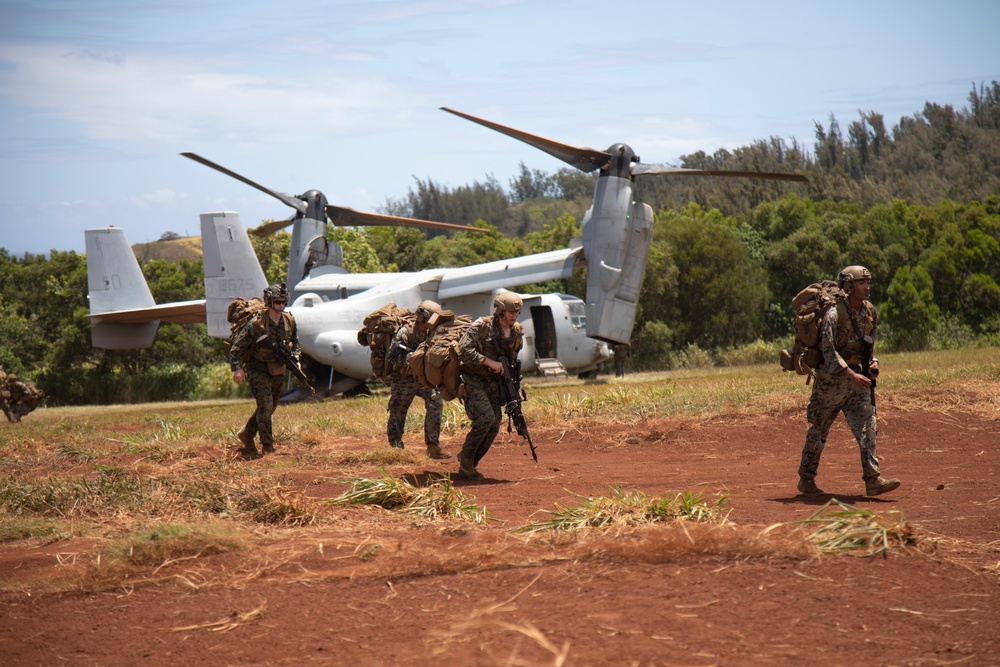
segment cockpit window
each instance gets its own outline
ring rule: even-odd
[[[586,328],[586,319],[585,304],[581,301],[573,301],[567,303],[571,323],[574,330],[582,330]]]

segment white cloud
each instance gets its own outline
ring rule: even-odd
[[[0,93],[9,104],[35,110],[47,117],[79,124],[90,138],[100,140],[172,142],[202,136],[214,137],[266,136],[275,141],[306,141],[318,135],[359,131],[392,117],[399,106],[413,103],[414,94],[378,78],[354,79],[298,71],[295,77],[257,75],[234,72],[225,61],[142,53],[104,53],[56,45],[0,44],[0,61],[5,71],[0,77]]]

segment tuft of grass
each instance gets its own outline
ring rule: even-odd
[[[0,481],[0,507],[11,513],[29,512],[45,516],[78,516],[108,513],[141,511],[155,503],[153,499],[159,487],[156,481],[144,480],[119,468],[99,466],[97,478],[52,478],[27,481],[10,478]]]
[[[847,554],[869,557],[887,553],[891,548],[902,548],[915,541],[911,527],[899,512],[890,512],[890,517],[881,517],[874,512],[843,503],[834,498],[820,508],[807,519],[793,523],[809,527],[818,526],[806,537],[823,552]]]
[[[721,493],[715,501],[710,503],[703,500],[700,493],[680,492],[671,497],[651,498],[640,491],[623,491],[619,485],[614,485],[611,497],[586,497],[576,494],[572,494],[583,501],[580,505],[570,507],[556,503],[557,508],[549,519],[519,527],[513,532],[530,533],[546,530],[560,530],[573,531],[591,528],[627,527],[669,522],[679,520],[710,523],[725,523],[727,514],[723,508],[729,496]]]
[[[92,450],[80,446],[75,444],[67,443],[61,443],[55,449],[55,454],[77,463],[87,463],[97,458],[97,454]]]
[[[221,517],[245,517],[257,523],[273,525],[302,526],[314,524],[319,520],[311,502],[299,493],[291,490],[285,482],[259,478],[233,470],[231,476],[219,478],[207,475],[184,484],[178,490],[179,495],[199,511],[215,514]]]
[[[478,524],[486,523],[489,513],[453,487],[449,476],[443,476],[432,481],[426,487],[418,488],[403,480],[392,477],[383,469],[379,469],[380,477],[374,479],[351,475],[346,481],[351,485],[349,489],[329,502],[339,505],[374,505],[424,518],[458,518]]]
[[[113,559],[123,561],[133,565],[160,566],[179,560],[212,555],[247,549],[248,545],[243,537],[231,531],[199,526],[195,527],[177,524],[166,524],[142,531],[136,535],[117,541],[108,547],[107,554]]]
[[[67,539],[72,535],[63,530],[55,521],[48,519],[42,519],[30,517],[5,517],[0,522],[0,543],[25,539],[36,539],[45,544]]]

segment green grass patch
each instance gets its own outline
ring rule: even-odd
[[[647,496],[640,491],[624,491],[617,485],[612,488],[612,497],[590,497],[574,494],[581,502],[575,506],[566,506],[556,503],[556,510],[549,512],[551,518],[517,528],[514,532],[531,533],[546,530],[576,531],[591,528],[601,529],[630,527],[683,520],[696,522],[721,523],[726,521],[725,503],[729,500],[727,495],[721,494],[712,502],[705,501],[700,493],[684,492],[660,498]]]
[[[883,555],[893,548],[903,548],[914,541],[912,529],[899,512],[891,512],[888,517],[882,517],[874,512],[843,503],[834,498],[806,519],[792,524],[798,524],[811,531],[806,537],[823,552],[847,554],[867,557]]]
[[[425,487],[416,487],[403,480],[393,477],[384,470],[379,470],[380,475],[377,479],[354,476],[347,478],[350,488],[329,502],[336,505],[372,505],[427,519],[444,518],[456,518],[482,525],[488,520],[488,512],[452,486],[450,478],[446,475],[436,478]]]
[[[250,548],[247,539],[228,528],[199,526],[191,526],[180,524],[166,524],[144,530],[133,536],[119,540],[108,547],[107,553],[110,558],[134,565],[157,566],[173,561],[238,551]]]
[[[16,517],[8,516],[0,520],[0,543],[28,539],[34,539],[46,544],[70,538],[72,534],[61,526],[59,522],[53,520],[34,517]]]

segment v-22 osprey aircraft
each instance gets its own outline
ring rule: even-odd
[[[615,144],[605,151],[570,146],[448,109],[442,109],[532,145],[583,171],[599,170],[592,204],[582,220],[582,238],[574,239],[570,248],[459,268],[429,269],[412,273],[350,274],[343,269],[340,245],[326,239],[326,222],[338,225],[403,225],[461,227],[356,211],[330,205],[316,189],[294,197],[273,191],[190,152],[183,155],[259,189],[296,209],[291,218],[258,228],[257,233],[272,233],[283,226],[293,225],[287,284],[294,299],[288,310],[296,317],[301,347],[312,362],[330,370],[326,387],[331,394],[346,391],[366,381],[371,375],[367,348],[358,344],[356,335],[366,315],[389,302],[412,308],[425,298],[436,301],[444,308],[475,317],[488,314],[497,291],[570,276],[579,260],[588,264],[586,301],[567,295],[522,295],[525,303],[520,320],[526,331],[521,365],[525,371],[537,370],[544,360],[557,359],[565,370],[580,374],[594,369],[609,356],[607,344],[630,341],[651,238],[653,216],[651,207],[633,200],[635,176],[648,174],[707,175],[806,182],[802,175],[755,172],[708,171],[640,164],[638,157],[627,144]],[[122,230],[114,228],[85,230],[93,343],[96,348],[121,349],[151,346],[159,322],[207,322],[209,336],[228,338],[227,308],[233,298],[259,296],[267,282],[237,213],[225,212],[201,215],[206,299],[156,306]]]

